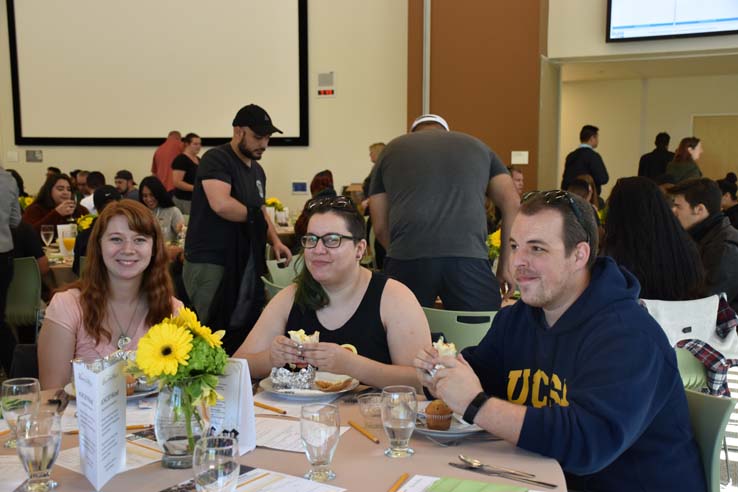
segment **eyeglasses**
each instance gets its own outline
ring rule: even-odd
[[[312,234],[307,234],[301,238],[301,243],[304,248],[308,249],[312,249],[316,247],[319,240],[322,240],[324,246],[331,249],[340,247],[342,239],[346,239],[355,240],[356,238],[352,236],[343,235],[336,233],[330,233],[319,236]]]
[[[521,202],[522,204],[536,196],[542,196],[545,204],[559,204],[563,203],[568,204],[577,221],[584,231],[587,237],[587,243],[590,243],[591,238],[581,210],[572,196],[568,191],[560,190],[553,190],[549,191],[533,191],[525,193],[522,197]]]
[[[310,211],[318,207],[328,207],[336,209],[355,209],[356,207],[349,197],[341,195],[334,197],[324,197],[312,199],[307,206],[307,211]]]

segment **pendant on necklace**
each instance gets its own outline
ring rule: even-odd
[[[117,345],[120,350],[123,350],[131,341],[131,337],[121,334],[117,342]]]

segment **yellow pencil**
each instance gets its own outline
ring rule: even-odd
[[[254,401],[254,405],[261,408],[274,412],[279,414],[284,415],[288,412],[287,411],[273,406],[256,401]]]
[[[10,433],[10,431],[9,429],[5,429],[7,430],[0,431],[0,437],[4,436]]]
[[[348,422],[350,426],[357,430],[358,431],[366,437],[372,441],[378,444],[379,444],[380,440],[363,427],[353,421],[349,420]]]
[[[140,424],[136,425],[131,425],[126,427],[126,431],[133,430],[139,430],[148,429],[152,427],[152,425],[149,425]],[[79,434],[79,429],[74,429],[76,430],[71,430],[66,432],[66,434],[71,435],[75,435]]]
[[[391,487],[388,491],[389,492],[396,492],[407,479],[409,475],[407,474],[409,473],[403,473],[398,479]]]

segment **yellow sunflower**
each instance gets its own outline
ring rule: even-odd
[[[188,308],[184,307],[180,309],[177,316],[172,316],[164,320],[164,322],[172,323],[182,327],[187,327],[200,324],[195,313]]]
[[[163,322],[152,327],[145,336],[140,339],[136,355],[136,362],[139,368],[150,378],[156,378],[163,374],[176,375],[179,365],[187,365],[192,346],[192,333],[183,327],[167,322]]]
[[[191,331],[202,338],[208,343],[210,347],[219,347],[223,345],[221,340],[225,333],[225,330],[220,330],[214,333],[213,333],[209,327],[203,326],[199,323],[188,325]]]

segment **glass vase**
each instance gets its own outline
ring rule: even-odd
[[[159,393],[155,421],[155,432],[157,441],[163,452],[162,466],[166,468],[181,469],[192,467],[192,460],[196,442],[207,433],[209,425],[206,404],[195,405],[185,388],[187,384],[164,386]]]

